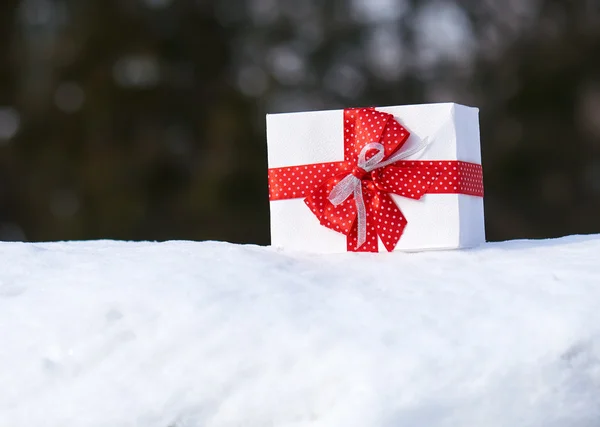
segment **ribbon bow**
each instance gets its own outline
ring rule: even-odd
[[[389,193],[419,200],[427,191],[438,175],[436,167],[432,165],[411,164],[403,165],[398,162],[423,150],[429,144],[429,140],[425,140],[413,148],[405,151],[400,150],[411,134],[397,122],[392,115],[371,109],[345,110],[346,159],[341,172],[328,179],[306,197],[305,202],[317,217],[322,225],[348,236],[348,244],[349,250],[377,251],[378,235],[388,251],[393,251],[408,223]]]
[[[384,146],[379,143],[370,143],[364,146],[359,155],[358,166],[349,174],[338,183],[334,187],[328,197],[328,199],[333,205],[337,206],[341,204],[353,195],[358,218],[357,217],[358,240],[356,249],[360,248],[366,241],[367,228],[366,219],[367,213],[362,190],[362,180],[367,176],[369,172],[385,167],[411,156],[423,150],[428,144],[428,140],[426,138],[417,146],[410,150],[399,152],[384,161],[385,153]],[[375,187],[382,187],[379,176],[374,176]],[[372,157],[367,160],[365,155],[372,150],[378,151]]]

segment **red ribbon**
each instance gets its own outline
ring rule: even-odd
[[[426,194],[461,194],[483,197],[482,165],[459,161],[400,161],[368,173],[357,166],[358,157],[366,143],[377,142],[384,145],[385,159],[401,148],[411,134],[394,119],[393,115],[377,111],[373,108],[344,109],[344,161],[339,162],[323,163],[268,169],[270,201],[299,198],[304,198],[307,205],[319,220],[322,225],[347,236],[347,251],[378,252],[378,235],[388,251],[393,251],[408,222],[388,193],[419,200]],[[367,212],[367,238],[365,243],[357,249],[356,207],[353,198],[349,198],[338,206],[334,206],[328,198],[334,186],[350,173],[361,179],[364,200]]]

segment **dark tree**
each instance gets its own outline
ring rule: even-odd
[[[5,0],[0,6],[0,239],[44,240],[109,238],[128,239],[213,239],[264,244],[269,241],[264,114],[269,112],[446,101],[450,100],[480,107],[488,237],[492,240],[600,232],[600,0],[508,0],[500,2],[476,0],[112,0]]]

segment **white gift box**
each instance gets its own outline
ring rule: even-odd
[[[472,247],[485,242],[483,198],[464,194],[426,194],[419,201],[392,194],[392,198],[403,213],[408,223],[394,251],[413,251],[451,249]],[[410,147],[426,139],[430,142],[426,149],[408,158],[407,160],[448,161],[459,161],[481,164],[478,109],[451,103],[384,107],[377,107],[376,110],[390,114],[412,134],[404,147]],[[328,162],[338,162],[344,160],[344,110],[273,114],[267,115],[268,168],[278,168]],[[346,236],[323,226],[301,198],[270,201],[272,246],[288,250],[324,253],[339,253],[347,251]],[[380,241],[379,252],[385,252],[384,248]]]

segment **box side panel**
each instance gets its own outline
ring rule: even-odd
[[[267,115],[267,133],[268,167],[273,168],[343,160],[343,110]],[[270,201],[271,244],[276,247],[305,252],[327,253],[346,252],[345,236],[323,227],[301,199]]]
[[[479,109],[460,105],[455,105],[456,129],[458,156],[458,160],[481,164],[481,151],[480,142],[479,119]]]
[[[431,194],[425,196],[420,200],[414,200],[392,195],[393,199],[403,213],[408,222],[404,232],[397,246],[395,251],[408,251],[418,249],[443,249],[460,247],[460,235],[459,196],[452,194]]]
[[[397,121],[407,128],[411,132],[411,136],[403,148],[408,148],[421,142],[423,139],[428,138],[431,143],[425,150],[409,158],[411,160],[423,159],[432,160],[458,160],[457,153],[456,129],[454,113],[454,104],[448,103],[443,103],[439,104],[434,104],[377,108],[380,110],[394,115]]]
[[[484,199],[480,197],[469,196],[465,195],[460,195],[460,246],[465,248],[477,246],[485,243],[486,239],[485,232],[484,209]]]
[[[457,128],[457,144],[460,160],[474,163],[481,164],[481,153],[479,123],[479,109],[456,104],[455,109]],[[460,195],[460,213],[461,247],[472,247],[485,243],[484,199],[479,197]]]
[[[343,110],[334,110],[319,112],[309,112],[301,114],[283,114],[267,115],[267,134],[268,164],[270,168],[282,167],[327,162],[340,161],[344,160],[343,131],[344,126],[343,117]]]
[[[289,250],[316,253],[341,253],[346,252],[346,237],[321,225],[302,199],[272,201],[270,204],[271,218],[271,246]]]

